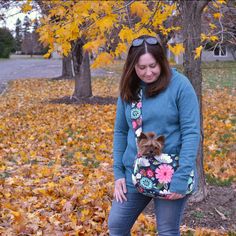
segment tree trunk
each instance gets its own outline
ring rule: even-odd
[[[53,78],[53,80],[58,80],[67,79],[71,80],[74,79],[74,72],[72,58],[70,54],[66,57],[64,56],[62,59],[62,75],[61,75],[58,77]]]
[[[73,67],[72,58],[70,54],[66,57],[63,57],[62,62],[62,78],[67,79],[74,79],[73,76],[74,78]]]
[[[90,66],[89,57],[89,53],[87,52],[83,52],[83,44],[81,40],[77,40],[75,47],[75,50],[73,50],[73,57],[75,76],[75,87],[73,95],[73,97],[77,99],[81,98],[92,97],[91,77]]]
[[[200,109],[201,127],[201,140],[198,153],[197,160],[197,169],[199,181],[198,187],[198,191],[193,195],[192,201],[198,202],[202,200],[206,197],[206,186],[204,170],[203,165],[203,127],[202,104],[202,83],[201,62],[201,58],[194,59],[194,53],[195,49],[201,45],[200,35],[201,33],[201,15],[204,8],[207,5],[208,1],[199,1],[195,0],[191,1],[186,0],[182,0],[180,3],[180,12],[182,17],[183,25],[183,41],[185,52],[183,58],[184,74],[188,77],[192,84],[195,90],[198,97]]]

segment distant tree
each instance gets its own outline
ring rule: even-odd
[[[22,53],[27,55],[31,55],[32,57],[33,53],[33,48],[32,39],[32,35],[31,33],[27,33],[26,36],[24,36],[22,43]]]
[[[39,34],[37,33],[37,29],[38,29],[40,25],[38,20],[37,17],[34,21],[33,26],[33,30],[31,39],[32,39],[33,54],[43,54],[45,53],[45,49],[42,43],[39,42]]]
[[[30,31],[31,21],[29,17],[27,15],[24,17],[23,26],[23,30],[24,38]]]
[[[6,28],[0,28],[0,58],[9,58],[10,54],[14,47],[15,43],[15,41],[10,31]]]
[[[24,17],[23,26],[23,38],[21,47],[23,55],[24,54],[30,54],[32,57],[33,52],[32,47],[33,49],[32,44],[32,36],[30,32],[30,28],[31,24],[30,18],[27,16]]]
[[[32,44],[32,36],[30,32],[31,21],[29,17],[27,16],[24,17],[23,26],[23,32],[22,49],[22,53],[25,54],[30,54],[32,57],[33,52],[32,47],[33,49]]]
[[[22,23],[20,19],[18,18],[16,22],[15,35],[15,39],[16,43],[15,48],[16,51],[21,51],[22,37],[23,37],[22,32]]]
[[[40,44],[39,38],[39,34],[37,33],[37,29],[38,29],[40,25],[38,19],[36,18],[33,22],[31,30],[33,32],[30,32],[30,29],[31,23],[30,23],[28,18],[25,18],[23,23],[24,27],[22,31],[23,31],[22,49],[22,53],[24,54],[31,55],[38,55],[45,54],[45,48],[41,42]]]

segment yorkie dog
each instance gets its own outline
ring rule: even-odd
[[[144,133],[142,132],[138,138],[137,142],[138,146],[138,152],[140,156],[159,156],[162,154],[162,150],[164,146],[165,138],[163,135],[159,136],[157,136],[154,132],[150,132]]]

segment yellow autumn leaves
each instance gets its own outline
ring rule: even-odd
[[[0,152],[1,186],[0,190],[1,198],[1,225],[5,225],[0,230],[0,234],[7,235],[30,234],[35,235],[53,235],[65,233],[70,235],[106,235],[106,218],[109,210],[112,192],[111,149],[112,132],[115,109],[114,105],[100,106],[83,105],[79,106],[55,105],[48,103],[50,99],[56,98],[71,93],[72,86],[71,82],[50,82],[46,80],[35,80],[33,81],[14,82],[7,97],[1,97],[1,124],[0,137],[1,143]]]
[[[205,160],[206,160],[204,165],[206,172],[214,177],[222,180],[226,180],[230,178],[236,180],[236,176],[235,172],[236,166],[236,148],[235,150],[236,136],[235,132],[236,128],[236,118],[234,112],[236,110],[235,97],[235,93],[233,89],[231,92],[226,89],[218,89],[217,91],[209,90],[207,92],[203,98],[204,129],[205,134],[204,149]]]
[[[72,49],[72,43],[82,38],[85,44],[84,49],[97,54],[93,68],[105,65],[116,57],[122,55],[123,52],[127,51],[127,47],[133,39],[143,34],[156,36],[157,32],[161,35],[167,38],[174,33],[178,36],[182,34],[178,31],[183,27],[179,23],[173,24],[180,13],[176,2],[154,1],[133,1],[129,3],[125,1],[59,1],[53,0],[49,1],[40,1],[40,5],[44,13],[40,19],[40,26],[37,31],[39,34],[41,42],[49,47],[48,51],[45,55],[46,58],[50,56],[52,52],[57,51],[67,57]],[[193,50],[196,60],[200,57],[204,44],[211,42],[216,43],[219,39],[218,35],[213,30],[217,28],[216,24],[223,16],[222,9],[227,2],[224,0],[213,1],[211,6],[205,8],[206,13],[209,9],[207,8],[214,8],[214,13],[209,13],[214,21],[210,22],[208,35],[204,34],[201,35],[202,44]],[[184,46],[177,41],[174,45],[169,44],[168,46],[171,52],[177,56],[184,52]],[[28,0],[21,4],[21,8],[24,13],[32,10],[35,6],[32,0]],[[104,52],[109,47],[109,56]],[[103,55],[99,56],[100,52]]]
[[[76,105],[54,104],[50,102],[73,92],[73,81],[36,80],[13,81],[6,95],[0,97],[0,194],[1,198],[0,205],[0,234],[5,236],[22,234],[33,235],[107,235],[107,218],[112,198],[113,185],[112,162],[112,141],[116,105]],[[235,122],[231,112],[235,109],[233,94],[226,90],[220,90],[204,93],[205,163],[206,172],[216,177],[226,179],[234,175],[235,165],[235,155],[232,154],[234,138],[232,131],[235,127]],[[93,81],[93,87],[94,95],[101,96],[118,96],[117,78],[110,77]],[[141,215],[138,222],[133,229],[134,235],[154,235],[155,223],[153,217]]]

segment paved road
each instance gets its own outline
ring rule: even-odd
[[[9,59],[0,59],[0,94],[3,92],[7,85],[7,82],[11,80],[19,79],[32,78],[51,78],[56,77],[61,75],[62,67],[62,63],[61,59],[50,59],[50,60],[38,58],[13,58]],[[92,70],[92,73],[91,71],[92,76],[103,76],[104,74],[108,74],[110,73],[102,69],[98,69],[96,70]]]
[[[1,59],[0,62],[0,95],[6,86],[8,81],[17,79],[34,78],[50,78],[54,77],[62,75],[61,74],[61,65],[62,63],[60,59],[47,60],[45,59],[32,59],[28,58],[24,59],[12,58],[14,59]]]

